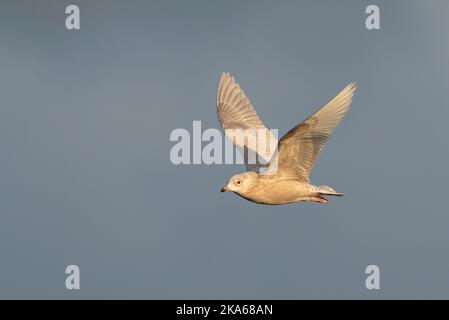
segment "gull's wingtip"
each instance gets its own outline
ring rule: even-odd
[[[220,78],[228,77],[228,78],[232,77],[230,73],[231,72],[222,72]]]
[[[355,80],[351,81],[348,85],[348,87],[349,87],[354,91],[356,90],[357,86],[357,82]]]
[[[345,86],[341,92],[345,92],[343,93],[348,94],[351,96],[353,96],[355,92],[356,88],[357,90],[357,85],[356,81],[351,81],[350,83]]]

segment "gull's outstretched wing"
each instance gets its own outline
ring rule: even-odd
[[[302,181],[309,182],[309,174],[315,162],[325,143],[331,134],[333,130],[343,117],[348,110],[356,87],[354,81],[347,86],[336,96],[323,107],[285,134],[279,142],[278,163],[278,170],[282,170],[282,174]]]
[[[217,94],[217,112],[219,121],[221,126],[229,140],[234,144],[244,149],[246,157],[249,153],[254,152],[262,158],[267,164],[277,148],[277,139],[264,125],[256,113],[252,105],[244,92],[229,73],[223,73],[220,78]],[[245,158],[248,169],[254,170],[259,166],[259,162],[248,164]],[[253,155],[253,159],[258,158]]]

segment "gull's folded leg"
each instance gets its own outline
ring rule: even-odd
[[[316,197],[312,197],[311,196],[310,201],[314,202],[323,203],[327,203],[328,201],[327,199],[321,196],[314,196]]]

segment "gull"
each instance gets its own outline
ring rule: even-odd
[[[229,73],[223,73],[220,78],[217,94],[217,113],[220,125],[231,142],[244,150],[247,172],[232,176],[220,192],[231,191],[249,201],[260,204],[275,205],[304,201],[322,203],[329,202],[324,196],[344,196],[327,185],[315,186],[310,182],[309,175],[320,153],[333,130],[349,109],[356,86],[354,82],[350,83],[326,104],[289,131],[278,141],[270,131],[265,126],[257,115],[251,103],[239,85]],[[256,139],[265,141],[264,146],[274,145],[275,152],[265,151],[261,148],[255,148],[249,141],[256,131]],[[254,152],[258,155],[258,162],[250,163],[248,155]],[[253,132],[245,137],[245,132]]]

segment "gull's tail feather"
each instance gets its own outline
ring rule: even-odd
[[[341,196],[345,195],[343,193],[339,193],[337,192],[332,188],[328,186],[324,185],[318,187],[319,191],[318,189],[319,194],[324,195]]]

